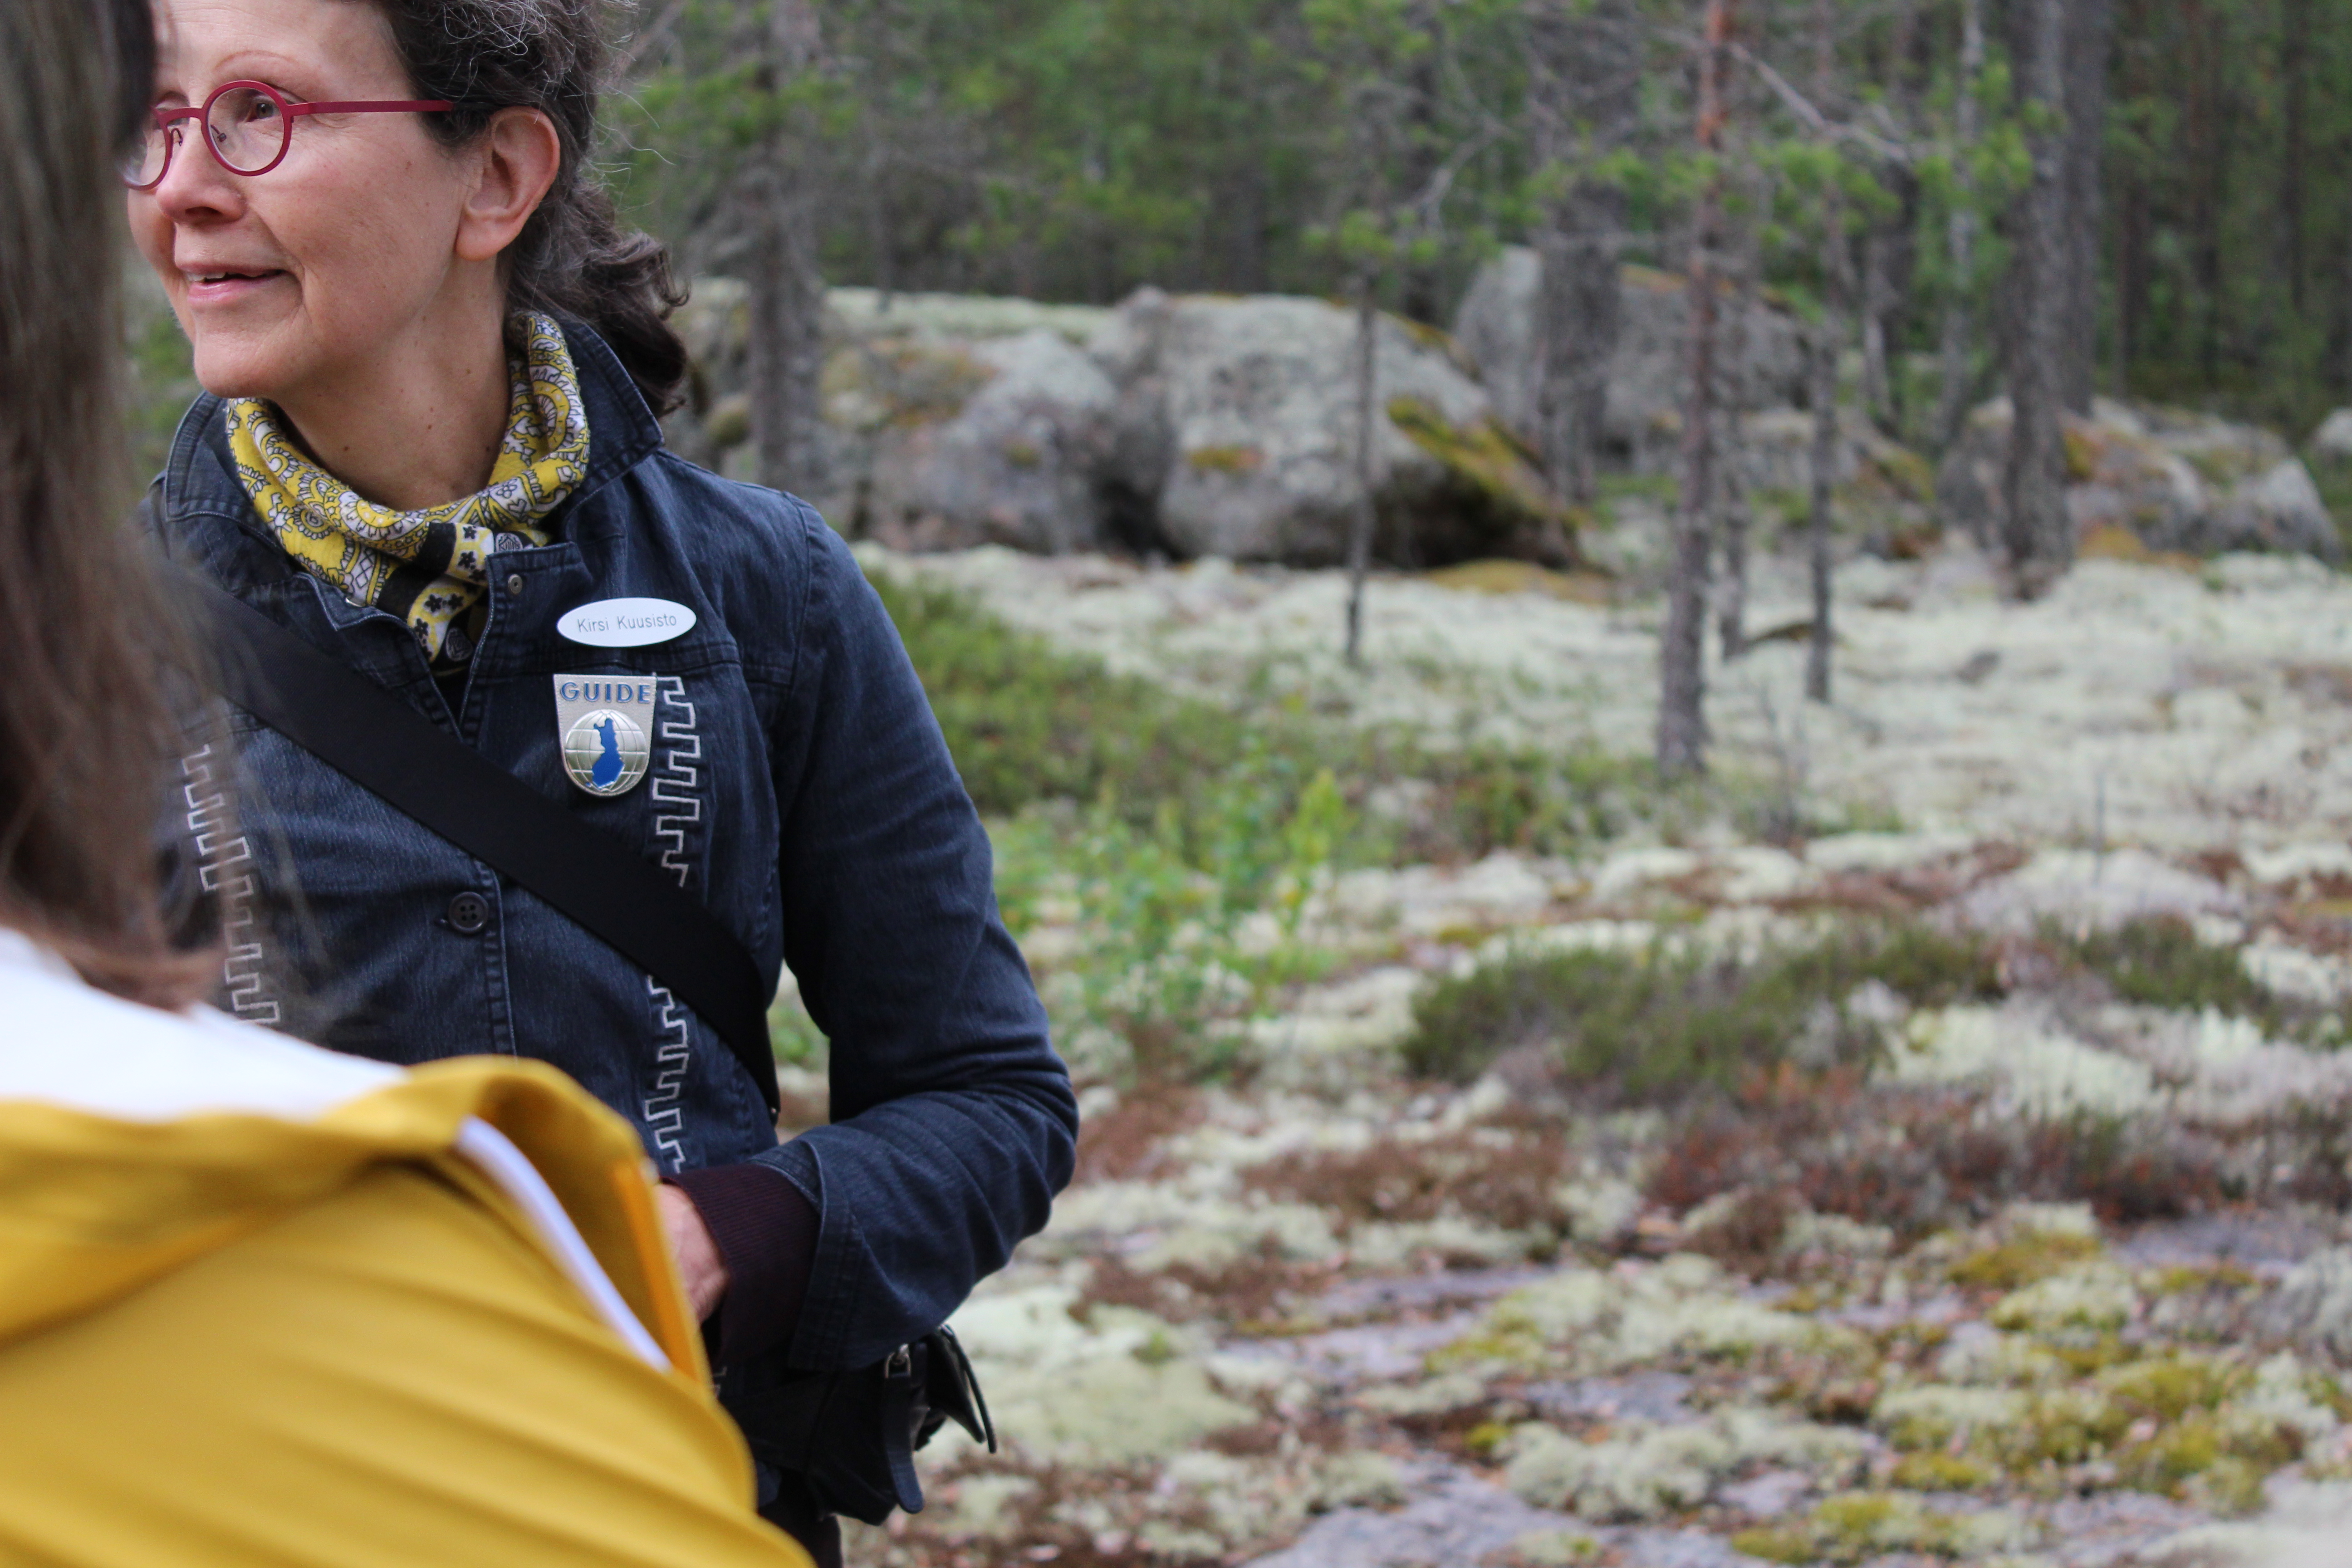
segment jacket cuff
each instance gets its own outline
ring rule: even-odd
[[[793,1183],[768,1164],[748,1163],[683,1172],[665,1179],[683,1190],[696,1206],[729,1270],[729,1286],[706,1327],[706,1342],[718,1366],[739,1365],[788,1345],[803,1311],[819,1232],[819,1213]]]

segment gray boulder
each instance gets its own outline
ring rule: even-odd
[[[2323,421],[2309,441],[2307,451],[2313,463],[2332,468],[2352,468],[2352,407],[2336,409]]]
[[[848,533],[874,532],[907,547],[950,548],[994,541],[1045,552],[1098,545],[1101,508],[1091,490],[1096,446],[1104,440],[1108,386],[1078,346],[1111,315],[1108,310],[982,296],[897,294],[845,287],[828,291],[821,392],[824,422],[818,480],[806,498]],[[755,478],[747,396],[748,308],[742,283],[707,276],[694,280],[690,300],[671,318],[689,351],[690,404],[667,422],[669,443],[683,455],[740,479]]]
[[[1352,312],[1318,300],[1290,297],[1174,297],[1146,289],[1126,302],[1089,345],[1097,360],[1122,390],[1106,480],[1146,514],[1171,553],[1307,565],[1340,561],[1361,489],[1357,462],[1356,320]],[[1381,316],[1376,325],[1374,363],[1375,428],[1370,469],[1381,554],[1425,565],[1503,554],[1568,565],[1574,558],[1564,513],[1510,432],[1495,419],[1489,395],[1453,358],[1444,337]]]
[[[1619,342],[1609,367],[1604,438],[1615,459],[1640,471],[1661,471],[1670,465],[1680,433],[1687,389],[1687,293],[1683,277],[1631,265],[1622,270],[1622,314]],[[1454,334],[1494,398],[1496,413],[1524,438],[1532,439],[1538,428],[1537,400],[1543,366],[1534,322],[1541,262],[1531,247],[1507,247],[1480,268],[1457,313]],[[1726,321],[1724,342],[1731,368],[1725,390],[1742,408],[1766,409],[1797,404],[1805,396],[1805,353],[1798,321],[1790,313],[1760,300],[1742,316]]]
[[[1147,289],[1115,310],[982,297],[878,294],[845,288],[829,295],[823,390],[824,489],[808,497],[837,527],[908,549],[954,549],[990,542],[1045,553],[1110,547],[1317,565],[1340,560],[1357,498],[1354,316],[1312,299],[1172,297]],[[1381,556],[1423,566],[1496,554],[1567,566],[1576,560],[1566,513],[1443,335],[1382,317],[1378,328],[1373,494]],[[670,422],[671,443],[686,456],[739,478],[752,477],[745,382],[748,317],[740,284],[705,278],[676,321],[693,357],[694,401]]]
[[[2097,554],[2173,553],[2204,557],[2234,550],[2305,553],[2333,562],[2340,552],[2336,531],[2309,473],[2274,433],[2192,412],[2101,401],[2087,420],[2068,416],[2064,427],[2068,465],[2067,504],[2084,549]],[[2005,513],[2002,483],[2011,416],[2004,397],[1979,406],[1937,476],[1937,500],[1948,524],[1966,528],[1989,545],[1998,540]]]
[[[1097,363],[1055,331],[1040,327],[1014,337],[975,342],[962,352],[982,379],[953,412],[941,419],[887,421],[875,437],[865,511],[866,529],[877,540],[901,549],[943,549],[993,542],[1045,554],[1098,549],[1106,541],[1099,483],[1118,392]]]
[[[2176,542],[2152,537],[2147,541],[2156,548],[2174,548],[2202,555],[2233,550],[2309,554],[2332,563],[2342,553],[2338,533],[2310,472],[2300,460],[2288,456],[2265,471],[2239,482],[2226,500],[2210,514],[2208,527],[2185,532]]]

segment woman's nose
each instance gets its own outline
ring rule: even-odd
[[[152,194],[173,223],[200,224],[230,221],[243,215],[246,204],[242,180],[223,169],[200,142],[201,132],[183,132],[162,182]]]

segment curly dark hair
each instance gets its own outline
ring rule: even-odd
[[[563,155],[557,179],[509,252],[509,300],[512,309],[542,310],[583,320],[606,339],[656,415],[677,407],[687,375],[687,352],[666,317],[685,297],[672,279],[666,247],[647,234],[623,230],[610,195],[590,164],[601,81],[607,66],[602,0],[369,0],[387,16],[399,55],[419,97],[455,101],[455,112],[424,117],[430,132],[446,145],[463,146],[478,138],[498,109],[520,106],[545,111],[559,132]]]

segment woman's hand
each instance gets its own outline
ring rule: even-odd
[[[726,1264],[691,1197],[676,1186],[662,1184],[656,1187],[656,1202],[688,1300],[698,1321],[707,1320],[723,1296],[730,1280]]]

